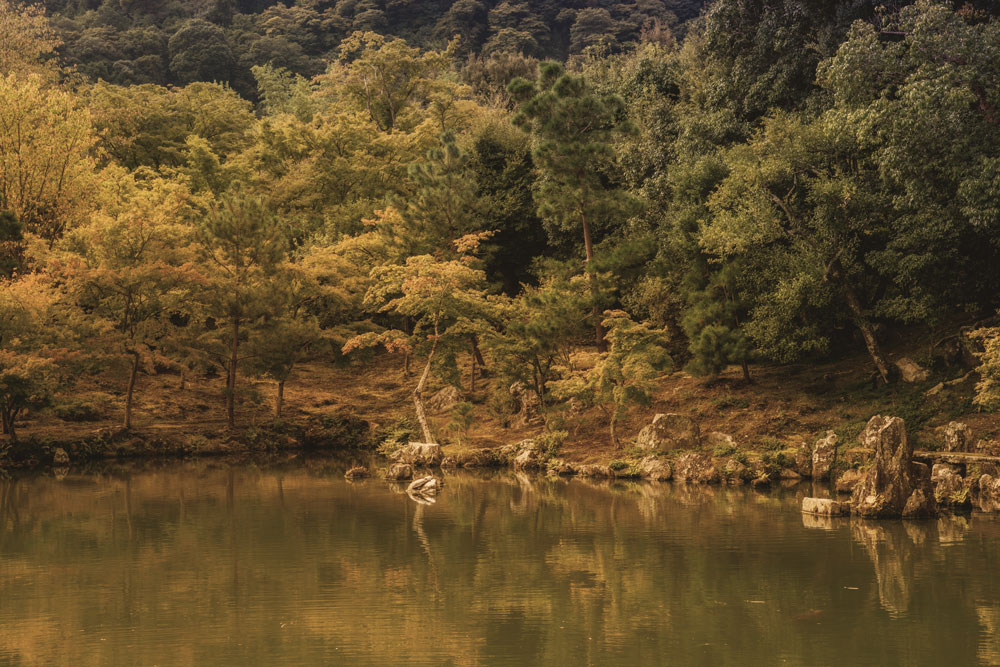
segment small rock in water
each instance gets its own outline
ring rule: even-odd
[[[432,475],[428,475],[414,480],[409,484],[406,490],[408,494],[429,495],[437,495],[443,485],[443,480]]]
[[[839,502],[831,499],[821,498],[805,497],[802,501],[802,512],[824,516],[844,516],[849,514],[850,506],[848,503]]]
[[[370,474],[368,470],[365,466],[354,466],[348,470],[345,474],[345,478],[350,479],[358,479],[368,477]]]
[[[53,458],[53,464],[57,466],[64,466],[69,465],[70,461],[68,453],[62,448],[58,448],[54,451]]]

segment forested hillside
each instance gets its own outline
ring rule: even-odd
[[[166,2],[142,0],[48,0],[43,4],[53,17],[64,44],[59,53],[89,76],[118,84],[185,84],[195,81],[224,81],[248,98],[257,94],[250,67],[269,63],[308,77],[322,72],[344,38],[358,31],[402,38],[415,47],[442,49],[455,38],[454,56],[520,53],[531,57],[564,59],[596,44],[614,53],[639,41],[646,34],[683,30],[683,23],[699,15],[704,0],[533,0],[526,2],[486,0],[359,0],[281,2],[269,0],[170,0]]]
[[[567,411],[592,410],[617,446],[630,407],[648,403],[667,373],[682,369],[708,379],[734,366],[751,382],[759,364],[816,364],[862,352],[876,385],[893,385],[899,373],[885,347],[935,328],[981,330],[952,340],[937,363],[980,365],[979,406],[993,408],[1000,393],[1000,344],[989,324],[1000,300],[1000,24],[985,6],[934,1],[718,0],[710,5],[666,0],[534,2],[391,0],[268,2],[79,0],[22,5],[0,0],[0,402],[4,431],[14,436],[21,417],[113,412],[127,428],[148,387],[185,389],[189,380],[215,382],[219,419],[238,427],[241,412],[265,400],[283,418],[285,384],[302,362],[341,365],[362,376],[388,353],[405,375],[423,440],[461,439],[479,419],[505,423],[534,405],[556,430]],[[462,389],[445,425],[425,419],[425,397],[444,385]],[[80,381],[102,377],[101,392]]]

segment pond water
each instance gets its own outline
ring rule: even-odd
[[[444,491],[433,506],[417,504],[398,485],[378,480],[344,481],[345,463],[297,459],[264,464],[182,463],[81,473],[17,476],[0,482],[0,664],[131,665],[537,665],[967,665],[1000,663],[1000,518],[980,514],[904,524],[810,519],[797,511],[806,487],[766,492],[663,484],[562,481],[510,473],[448,474]]]

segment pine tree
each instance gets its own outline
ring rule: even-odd
[[[601,298],[594,262],[595,234],[623,221],[637,208],[635,199],[610,179],[609,174],[615,163],[614,138],[630,128],[624,117],[623,102],[618,96],[597,94],[582,77],[566,73],[562,65],[554,62],[540,64],[538,80],[535,84],[518,78],[509,85],[510,93],[522,102],[514,121],[532,132],[534,140],[533,155],[539,174],[535,195],[539,214],[556,231],[582,230],[586,261],[585,268],[589,275],[596,342],[600,351],[606,351],[601,314]]]

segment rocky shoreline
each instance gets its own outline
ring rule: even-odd
[[[973,452],[992,454],[996,446],[988,440],[974,443],[967,425],[953,422],[937,430],[943,454],[931,465],[917,460],[902,418],[873,416],[858,437],[857,446],[841,442],[833,430],[814,440],[774,451],[741,450],[731,436],[721,432],[701,433],[696,420],[680,414],[657,414],[637,436],[634,448],[616,452],[612,460],[582,463],[560,458],[558,449],[544,435],[493,448],[455,450],[452,446],[417,442],[381,444],[366,421],[336,415],[299,424],[283,423],[231,432],[151,436],[121,431],[101,431],[89,437],[68,441],[26,442],[8,449],[1,465],[11,468],[50,466],[61,468],[86,461],[231,456],[284,451],[374,449],[385,455],[388,464],[376,471],[352,469],[347,476],[355,478],[375,474],[396,481],[408,481],[439,470],[462,468],[501,468],[556,476],[608,479],[641,479],[651,481],[765,487],[782,482],[813,481],[815,497],[805,499],[803,512],[826,516],[853,514],[867,518],[917,518],[933,516],[942,511],[1000,511],[1000,459],[989,456],[974,460],[966,455]]]
[[[499,447],[449,454],[441,445],[415,442],[399,445],[388,454],[389,465],[380,475],[395,482],[419,478],[419,470],[493,467],[565,477],[674,481],[679,483],[766,486],[784,481],[813,480],[815,491],[831,497],[808,497],[803,500],[803,512],[826,516],[856,515],[868,519],[930,518],[942,511],[1000,511],[1000,461],[985,460],[968,464],[938,463],[931,465],[914,460],[914,450],[902,418],[877,415],[871,419],[858,437],[858,447],[847,450],[838,444],[838,436],[831,430],[812,444],[776,454],[737,450],[730,436],[713,432],[702,438],[694,421],[681,415],[658,415],[638,436],[637,447],[621,458],[604,463],[579,464],[566,461],[532,438]],[[953,422],[942,430],[948,452],[965,452],[969,442],[967,427]]]

